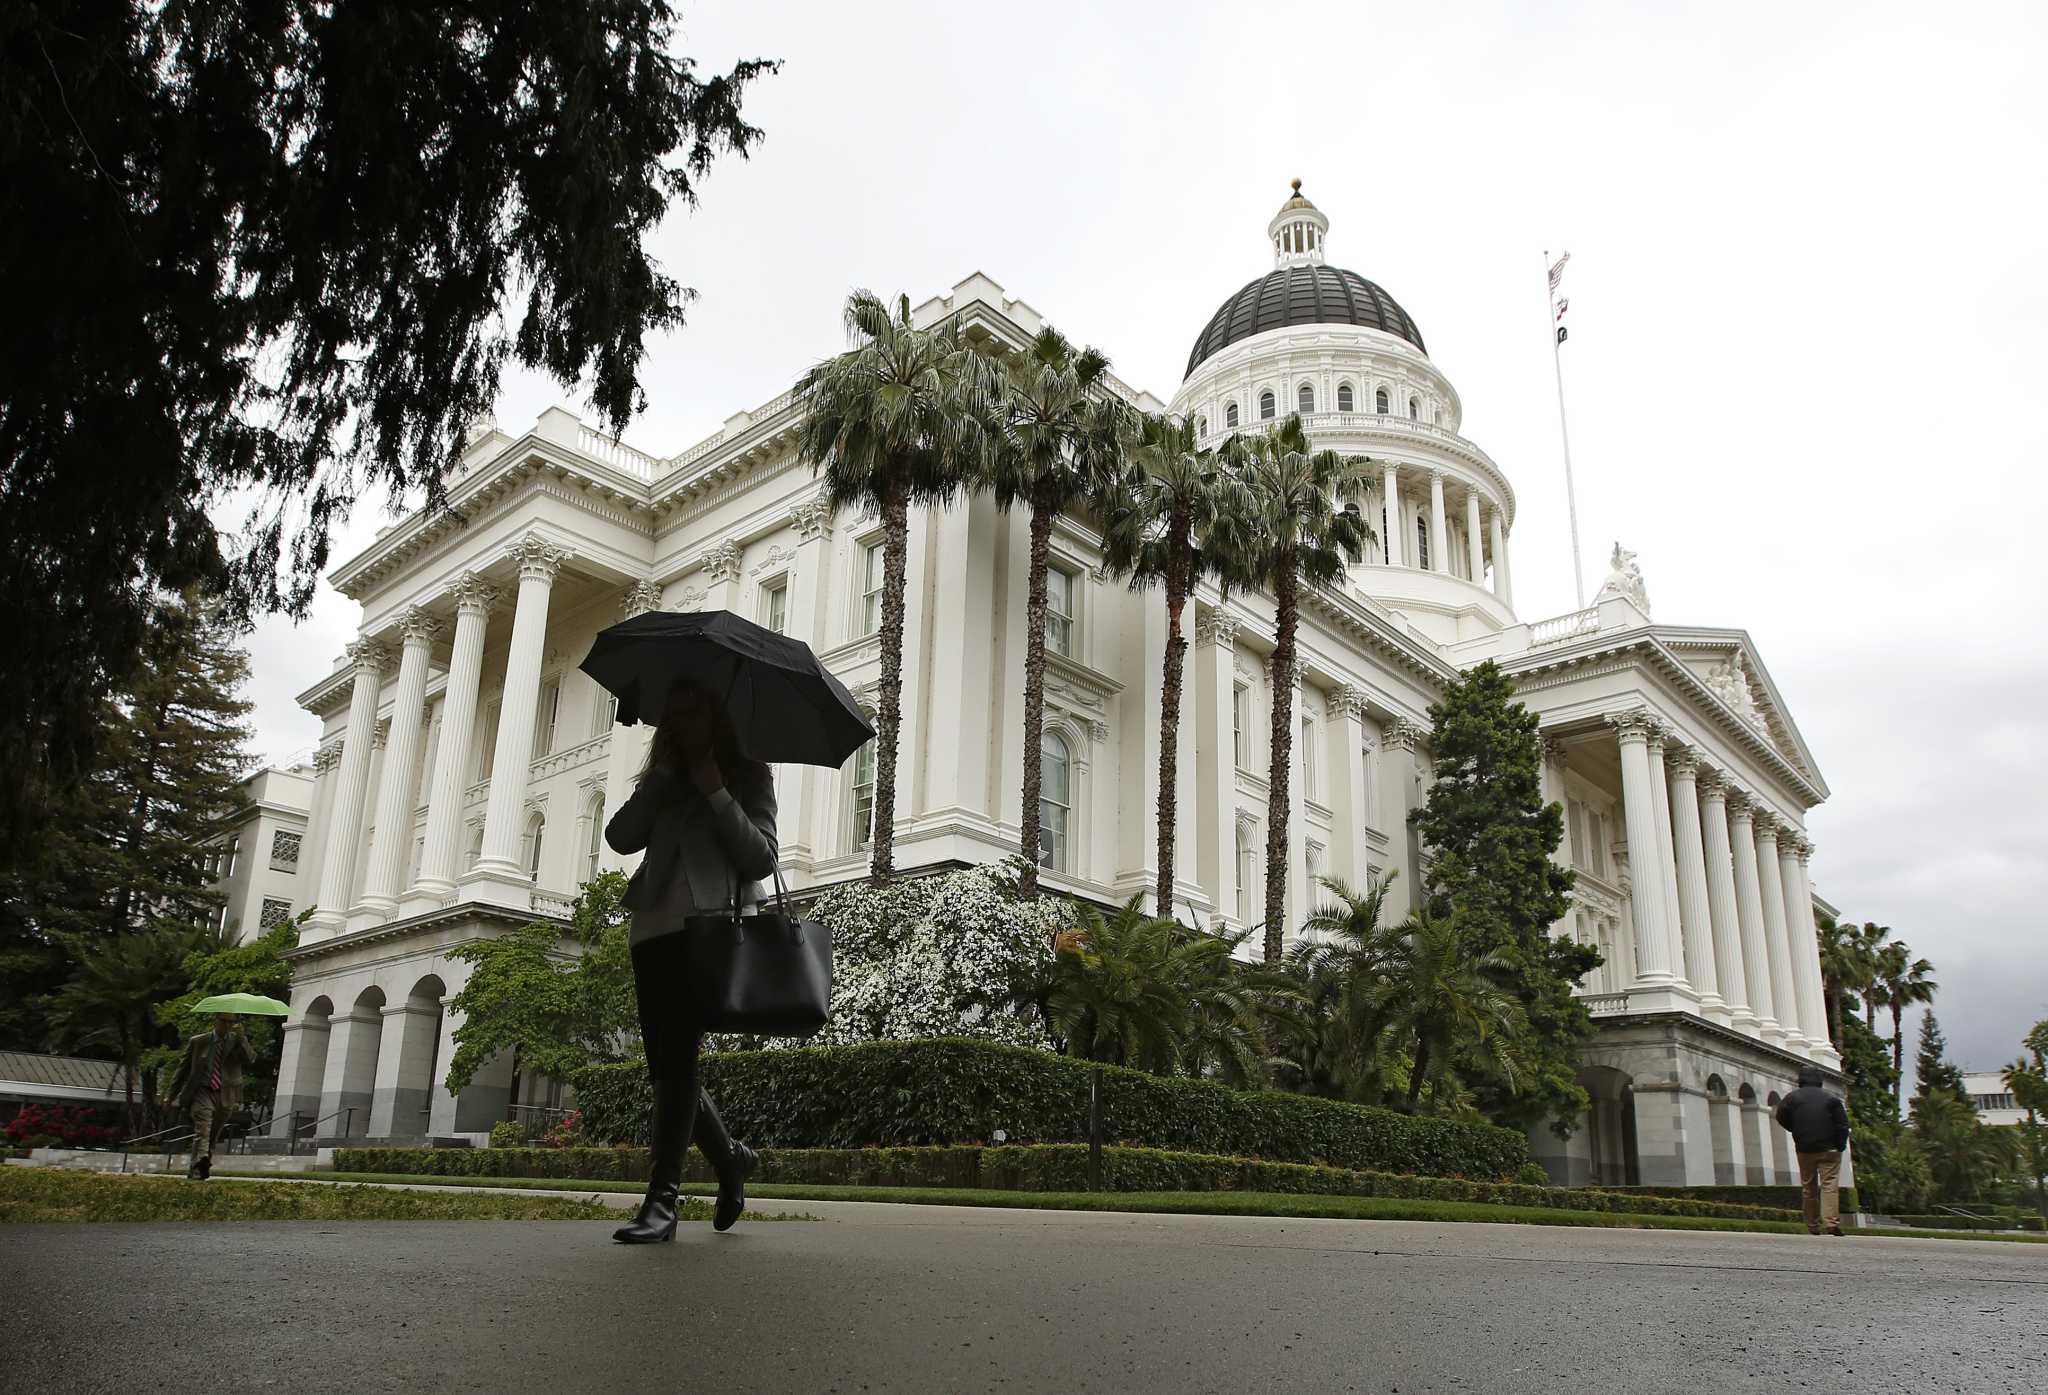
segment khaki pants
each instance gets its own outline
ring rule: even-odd
[[[1804,1216],[1809,1233],[1817,1234],[1839,1229],[1839,1172],[1842,1154],[1838,1151],[1797,1153],[1801,1181]]]
[[[201,1090],[195,1093],[190,1107],[193,1129],[193,1155],[195,1162],[202,1157],[210,1160],[219,1130],[225,1125],[228,1113],[220,1092]]]

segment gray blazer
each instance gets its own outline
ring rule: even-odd
[[[651,770],[606,826],[606,842],[621,855],[645,850],[646,856],[630,881],[622,902],[634,914],[629,940],[634,944],[681,930],[691,914],[714,914],[738,900],[743,911],[759,905],[758,881],[773,876],[778,864],[777,809],[772,773],[767,765],[749,761],[727,775],[732,787],[704,797],[686,775]]]

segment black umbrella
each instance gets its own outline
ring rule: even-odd
[[[580,668],[619,698],[618,722],[657,722],[671,687],[684,682],[704,689],[721,702],[743,753],[765,763],[802,763],[837,768],[875,734],[846,688],[823,667],[808,646],[725,611],[683,613],[649,612],[600,631]]]

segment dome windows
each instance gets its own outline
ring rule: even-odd
[[[1274,393],[1269,389],[1261,392],[1259,398],[1259,419],[1268,420],[1274,418],[1276,411],[1276,401]]]
[[[1314,390],[1310,384],[1304,383],[1299,386],[1297,397],[1299,413],[1305,416],[1314,412],[1315,408]]]
[[[1198,415],[1196,419],[1196,428],[1198,436],[1206,436],[1208,433],[1207,417],[1203,415]]]
[[[1389,414],[1390,402],[1388,391],[1384,388],[1379,388],[1375,392],[1376,412],[1381,415]]]
[[[1337,389],[1337,411],[1347,413],[1354,411],[1354,388],[1349,382],[1341,382]]]
[[[1420,420],[1420,403],[1419,398],[1411,395],[1408,402],[1409,415],[1412,420]]]
[[[1233,401],[1226,403],[1225,414],[1225,423],[1227,428],[1236,428],[1239,424],[1239,406]]]

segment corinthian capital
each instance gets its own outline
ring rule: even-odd
[[[1726,806],[1731,817],[1740,823],[1752,823],[1756,808],[1756,804],[1752,796],[1741,789],[1730,786],[1727,793]]]
[[[1337,688],[1331,696],[1330,703],[1333,713],[1339,717],[1355,719],[1362,717],[1366,709],[1367,697],[1366,691],[1356,686],[1346,685]]]
[[[1795,836],[1792,842],[1792,849],[1799,863],[1803,866],[1808,865],[1815,849],[1814,843],[1802,833]]]
[[[389,669],[392,659],[391,651],[385,646],[371,639],[363,638],[348,643],[345,652],[355,669],[381,674]]]
[[[1212,610],[1198,616],[1195,627],[1197,638],[1200,643],[1225,647],[1233,645],[1242,623],[1234,616],[1219,610]]]
[[[661,599],[661,586],[650,580],[641,580],[624,593],[621,604],[621,613],[627,619],[659,609]]]
[[[1616,731],[1618,739],[1625,744],[1632,741],[1646,741],[1661,736],[1662,726],[1646,709],[1638,707],[1618,712],[1603,714],[1603,720]]]
[[[420,607],[411,607],[401,615],[398,622],[399,633],[406,644],[431,644],[440,631],[442,623],[438,617]]]
[[[512,544],[507,553],[516,562],[520,580],[540,580],[552,584],[569,555],[567,550],[535,534],[529,534]]]
[[[704,567],[710,579],[715,582],[723,582],[733,580],[739,575],[742,551],[738,542],[728,539],[714,545],[707,553],[704,560]]]
[[[810,541],[821,536],[829,526],[832,515],[830,503],[822,494],[796,505],[791,512],[790,521],[801,541]]]
[[[501,598],[499,589],[475,572],[464,572],[458,576],[449,590],[455,600],[458,617],[466,613],[485,617]]]
[[[1710,768],[1702,768],[1697,775],[1697,789],[1702,800],[1726,800],[1728,788],[1725,776],[1720,771]]]
[[[1672,775],[1681,778],[1696,778],[1700,763],[1696,748],[1673,740],[1666,748],[1666,761]]]
[[[1776,814],[1760,804],[1755,805],[1753,813],[1753,823],[1756,835],[1761,840],[1766,838],[1775,841],[1780,824],[1780,820]]]
[[[1406,718],[1396,717],[1383,727],[1382,743],[1385,749],[1414,752],[1420,743],[1429,735],[1428,729]]]

